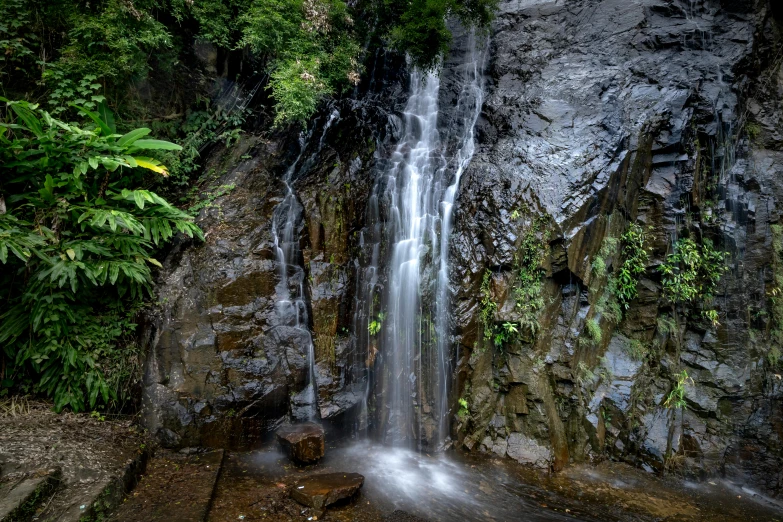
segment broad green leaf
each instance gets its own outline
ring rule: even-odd
[[[158,161],[151,158],[141,157],[134,157],[139,167],[148,169],[161,174],[164,176],[168,176],[168,172],[167,168],[159,163]]]
[[[21,105],[20,102],[13,102],[9,104],[9,106],[25,124],[27,129],[34,133],[39,139],[43,134],[43,130],[40,121],[35,117],[34,113],[25,106]]]
[[[113,133],[112,129],[103,121],[99,115],[93,112],[82,106],[74,104],[70,104],[93,120],[99,127],[103,136],[108,136]]]
[[[117,141],[117,145],[123,147],[129,146],[141,138],[149,134],[151,130],[147,128],[137,128],[127,133],[121,137]]]
[[[143,195],[140,191],[134,191],[133,194],[134,200],[137,205],[140,209],[144,209],[145,201],[145,199]]]
[[[115,121],[114,114],[105,102],[105,97],[101,96],[92,96],[92,100],[99,102],[97,109],[97,114],[110,130],[112,134],[116,132],[116,125]]]
[[[167,141],[154,139],[139,139],[133,143],[133,148],[152,150],[175,150],[177,151],[182,150],[182,147],[176,144]]]

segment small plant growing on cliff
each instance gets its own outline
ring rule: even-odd
[[[587,384],[590,384],[596,380],[596,375],[584,361],[580,361],[577,365],[576,372],[576,381],[578,385],[583,386]]]
[[[781,358],[781,354],[783,351],[783,226],[776,224],[770,227],[772,235],[773,275],[772,288],[767,291],[770,301],[771,324],[770,335],[770,349],[768,353],[768,360],[772,366],[776,366]]]
[[[600,344],[602,339],[602,333],[600,325],[596,318],[590,318],[586,323],[586,329],[592,344],[595,346]]]
[[[607,264],[606,265],[607,260],[615,255],[617,249],[618,239],[611,237],[606,237],[603,241],[600,249],[598,253],[595,257],[592,264],[592,268],[595,274],[600,277],[606,276]]]
[[[486,270],[483,276],[480,292],[482,297],[480,307],[480,316],[483,327],[483,333],[484,339],[489,340],[493,338],[495,328],[494,327],[495,313],[497,309],[497,304],[492,300],[491,291],[491,281],[492,275],[490,271]]]
[[[644,359],[649,353],[649,351],[645,344],[638,340],[632,338],[628,346],[628,353],[631,358],[635,360],[640,361]]]
[[[674,252],[668,255],[666,261],[660,265],[659,269],[662,274],[664,296],[672,303],[689,303],[698,300],[708,301],[712,298],[722,275],[728,268],[724,265],[725,254],[714,249],[711,241],[705,239],[700,248],[692,239],[684,238],[677,241],[674,247]]]
[[[624,260],[617,274],[616,290],[618,299],[624,309],[628,309],[630,303],[638,294],[637,285],[640,275],[644,273],[650,254],[645,246],[646,241],[646,234],[643,228],[635,223],[630,223],[628,230],[622,235],[622,249]]]
[[[702,312],[703,316],[711,323],[714,328],[720,326],[718,312],[714,309],[709,309]]]
[[[496,328],[493,341],[496,347],[501,347],[504,343],[512,341],[519,332],[519,330],[516,323],[512,322],[504,322],[501,328]]]
[[[686,370],[682,370],[679,374],[676,375],[676,382],[673,388],[668,395],[664,403],[664,406],[671,409],[682,409],[686,407],[685,395],[686,391],[685,386],[688,384],[694,384],[693,379],[689,377]]]
[[[534,338],[540,328],[538,313],[544,306],[544,299],[542,295],[542,284],[543,272],[541,266],[547,251],[545,240],[548,235],[544,231],[542,239],[537,236],[545,224],[545,217],[540,217],[534,220],[530,228],[524,236],[520,248],[515,256],[516,283],[513,292],[516,308],[520,314],[519,327]]]
[[[468,401],[464,398],[460,398],[458,401],[459,405],[459,409],[457,414],[460,419],[466,419],[469,415],[469,406]]]
[[[380,332],[382,328],[382,324],[385,317],[385,314],[382,312],[378,314],[378,318],[369,322],[368,326],[368,330],[371,336],[375,336]]]

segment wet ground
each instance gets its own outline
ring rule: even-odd
[[[663,480],[623,464],[607,463],[597,466],[575,466],[557,475],[540,473],[507,460],[480,456],[467,456],[452,452],[446,455],[432,456],[365,443],[327,449],[327,456],[316,466],[297,467],[290,463],[276,447],[249,453],[227,454],[208,518],[210,522],[244,520],[292,520],[369,521],[422,519],[433,521],[548,521],[571,520],[596,521],[737,521],[752,522],[783,521],[783,511],[770,501],[732,484],[716,480],[698,483],[671,478]],[[366,476],[365,484],[357,499],[319,514],[288,499],[287,491],[306,475],[336,471],[357,472]]]

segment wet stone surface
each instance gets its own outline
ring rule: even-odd
[[[191,455],[164,453],[151,460],[140,482],[110,519],[117,522],[175,522],[179,521],[198,522],[205,521],[208,514],[215,484],[219,474],[224,454],[223,449],[199,454]]]
[[[606,462],[597,466],[574,466],[559,474],[542,473],[508,460],[450,453],[446,455],[430,455],[377,445],[360,443],[347,447],[330,447],[327,455],[317,465],[300,467],[292,464],[282,453],[272,448],[250,453],[227,454],[207,521],[268,520],[283,522],[310,520],[342,522],[423,521],[624,521],[729,522],[739,520],[746,522],[783,521],[783,512],[742,486],[723,481],[696,483],[672,477],[660,479],[624,464]],[[301,505],[292,498],[293,491],[313,477],[349,469],[365,477],[364,485],[353,497],[320,510]]]
[[[364,483],[364,477],[357,473],[338,473],[316,474],[299,482],[291,491],[292,498],[304,505],[318,510],[340,501],[350,498],[357,493]]]
[[[283,451],[287,453],[290,459],[298,463],[303,464],[314,463],[323,457],[325,452],[324,437],[324,431],[322,427],[314,423],[306,423],[295,425],[282,427],[276,433],[277,439]]]

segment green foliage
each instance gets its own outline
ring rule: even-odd
[[[665,335],[668,335],[676,332],[677,327],[675,322],[670,316],[666,315],[662,315],[657,318],[656,323],[657,328],[659,332]]]
[[[660,265],[659,269],[662,274],[663,290],[664,295],[671,303],[692,303],[698,300],[707,302],[712,299],[717,288],[718,283],[722,275],[727,269],[724,263],[725,254],[714,249],[711,241],[705,239],[701,247],[692,240],[687,238],[682,238],[674,246],[674,252],[668,255],[666,262]]]
[[[185,136],[181,141],[182,147],[181,151],[173,151],[166,154],[163,158],[170,171],[170,177],[169,184],[181,187],[192,185],[192,176],[202,168],[201,153],[207,146],[217,141],[226,140],[226,146],[230,145],[231,140],[236,140],[247,115],[246,110],[238,109],[226,109],[210,104],[208,100],[202,100],[204,104],[203,109],[191,111],[182,123],[178,130]]]
[[[639,277],[644,273],[649,257],[648,248],[645,247],[646,239],[646,234],[643,228],[632,222],[619,240],[611,237],[605,238],[599,251],[593,261],[592,268],[596,278],[596,283],[591,285],[591,291],[603,290],[596,306],[596,312],[616,324],[622,320],[623,312],[630,306],[630,302],[637,296],[637,288]],[[619,268],[608,276],[605,280],[605,284],[601,286],[607,273],[607,261],[616,255],[618,244],[622,246],[622,263]]]
[[[460,398],[458,401],[459,405],[459,409],[457,414],[459,418],[464,420],[470,415],[469,410],[469,406],[468,401],[464,398]]]
[[[602,331],[599,323],[597,319],[592,318],[586,321],[586,329],[589,337],[593,345],[600,345],[602,338]]]
[[[26,0],[3,0],[0,4],[0,82],[5,82],[9,76],[24,73],[25,68],[35,61],[36,55],[36,48],[39,44],[40,37],[32,30],[32,14]]]
[[[369,332],[371,336],[375,336],[380,332],[382,328],[382,324],[385,317],[385,314],[382,312],[378,314],[378,318],[369,322],[368,327]]]
[[[618,240],[612,237],[606,237],[603,241],[598,253],[595,257],[592,264],[592,268],[596,275],[602,278],[606,273],[607,268],[606,261],[614,256],[617,250]]]
[[[448,16],[454,16],[467,26],[488,27],[498,3],[497,0],[419,0],[408,2],[397,0],[385,0],[377,5],[378,19],[381,32],[387,31],[392,44],[409,55],[414,65],[426,69],[436,66],[440,58],[449,48],[452,36],[446,24]]]
[[[648,251],[645,247],[646,235],[641,226],[631,222],[628,229],[622,236],[622,249],[624,261],[616,276],[616,287],[617,297],[624,310],[628,308],[630,302],[638,295],[637,285],[640,275],[644,273],[649,257]]]
[[[146,138],[150,129],[136,129],[123,135],[116,134],[108,121],[85,109],[79,110],[95,124],[88,129],[59,121],[34,104],[3,100],[7,106],[7,120],[0,123],[0,156],[6,212],[0,215],[0,263],[5,264],[0,280],[0,289],[7,298],[0,306],[0,342],[4,350],[6,375],[19,385],[54,398],[56,410],[68,406],[77,411],[120,403],[124,398],[117,390],[134,370],[135,349],[127,342],[135,327],[133,317],[144,294],[149,292],[152,279],[150,266],[161,266],[153,257],[155,248],[179,231],[189,236],[203,236],[191,217],[152,192],[135,188],[141,180],[143,168],[165,175],[167,169],[144,151],[179,149],[174,143]]]
[[[684,409],[686,406],[685,396],[686,392],[685,386],[688,384],[694,384],[693,379],[688,376],[687,371],[683,369],[681,372],[675,375],[676,382],[669,394],[664,402],[664,406],[671,409]]]
[[[516,279],[512,294],[516,304],[516,310],[520,314],[519,327],[521,332],[530,339],[534,338],[540,329],[538,314],[544,306],[544,298],[542,294],[542,281],[544,272],[541,267],[547,253],[546,237],[547,233],[542,230],[545,224],[545,217],[534,220],[530,228],[523,237],[520,247],[515,256]]]
[[[358,83],[360,74],[359,59],[360,48],[353,27],[354,22],[346,4],[341,0],[255,0],[239,19],[244,28],[240,45],[247,46],[256,53],[273,57],[270,61],[271,81],[269,86],[276,103],[275,125],[291,122],[305,123],[315,111],[321,99],[328,95],[341,92],[346,88]]]
[[[368,328],[370,335],[374,336],[378,334],[381,329],[382,325],[381,321],[373,320],[368,324]]]
[[[776,366],[781,359],[781,354],[783,354],[783,226],[776,224],[771,226],[772,240],[773,266],[773,286],[767,293],[770,300],[771,323],[770,334],[770,349],[767,355],[768,360],[772,366]]]
[[[628,349],[628,353],[632,359],[639,361],[644,360],[649,354],[649,349],[645,344],[638,340],[632,339],[629,344]]]
[[[504,322],[501,327],[495,329],[493,342],[496,347],[501,347],[505,343],[510,342],[518,335],[519,331],[516,323],[510,322]]]
[[[489,340],[493,339],[495,328],[495,315],[497,308],[497,304],[492,300],[491,289],[492,275],[490,271],[486,270],[483,276],[480,292],[482,297],[480,305],[480,317],[483,328],[483,336],[485,340]]]
[[[583,386],[591,384],[596,381],[596,375],[584,361],[580,361],[577,365],[576,372],[576,381],[579,386]]]
[[[169,72],[191,58],[193,37],[228,51],[248,50],[253,54],[252,65],[269,74],[268,86],[276,108],[275,125],[306,122],[324,97],[342,93],[360,82],[363,54],[372,55],[375,47],[390,44],[410,56],[413,64],[427,69],[436,65],[449,46],[451,35],[445,21],[453,15],[467,25],[487,28],[498,0],[390,0],[350,3],[340,0],[107,0],[92,2],[6,0],[0,4],[0,81],[19,84],[18,93],[27,93],[43,84],[54,109],[67,106],[62,101],[93,101],[92,96],[103,96],[115,102],[141,81]]]
[[[755,141],[761,133],[761,127],[757,123],[752,122],[745,124],[745,130],[747,134],[751,141]]]

